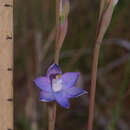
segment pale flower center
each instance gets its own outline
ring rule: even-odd
[[[57,79],[53,79],[52,82],[52,88],[54,92],[60,91],[62,88],[62,79],[60,78],[55,78]]]

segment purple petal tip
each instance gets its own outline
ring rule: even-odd
[[[58,66],[55,62],[54,64],[52,64],[49,68],[47,72],[47,77],[48,77],[53,74],[62,74],[62,72],[59,66],[59,64]]]

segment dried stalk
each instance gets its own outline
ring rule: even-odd
[[[92,67],[91,85],[90,96],[89,114],[88,123],[88,130],[92,130],[93,126],[94,112],[95,97],[96,87],[97,71],[98,63],[100,48],[105,32],[106,32],[111,20],[114,7],[117,3],[117,0],[116,1],[115,3],[115,0],[105,0],[107,1],[101,0],[101,4],[99,18],[99,22],[97,28],[97,34],[94,50],[93,60]]]
[[[13,100],[14,102],[13,95],[13,0],[8,1],[2,0],[0,0],[0,20],[1,18],[0,25],[0,61],[1,59],[0,66],[0,130],[13,130]]]

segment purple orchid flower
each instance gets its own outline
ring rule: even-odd
[[[52,64],[54,65],[51,65],[47,72],[46,77],[40,77],[35,79],[34,81],[37,87],[38,87],[42,90],[40,94],[40,100],[44,102],[48,102],[56,100],[58,104],[65,108],[69,108],[70,106],[69,100],[70,98],[74,98],[87,93],[86,91],[79,88],[75,87],[75,83],[77,82],[79,76],[79,72],[69,72],[62,74],[62,72],[60,68],[57,64]]]

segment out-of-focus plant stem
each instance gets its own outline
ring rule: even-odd
[[[101,4],[100,8],[99,19],[97,26],[97,32],[95,45],[94,50],[93,56],[92,71],[91,80],[90,97],[89,113],[88,124],[88,130],[92,130],[93,126],[94,112],[95,97],[96,87],[97,71],[98,63],[100,48],[102,41],[106,31],[107,31],[107,27],[108,28],[111,21],[113,10],[118,1],[115,2],[115,0],[101,0]]]
[[[55,52],[54,59],[55,63],[59,64],[57,63],[59,63],[59,58],[60,50],[58,41],[59,37],[59,23],[60,25],[59,16],[60,18],[59,14],[60,4],[60,0],[56,0],[56,37],[55,48]]]
[[[128,61],[128,63],[126,67],[125,76],[124,74],[124,79],[120,88],[118,95],[117,103],[115,105],[114,109],[112,113],[112,119],[110,123],[110,125],[108,129],[109,130],[115,130],[116,129],[115,126],[116,128],[116,123],[118,119],[121,106],[123,99],[123,95],[125,94],[127,86],[128,86],[128,84],[130,77],[130,61]]]
[[[56,37],[55,48],[55,52],[54,61],[57,65],[59,62],[59,60],[60,48],[58,48],[58,44],[59,34],[59,10],[60,0],[56,0]],[[48,104],[48,122],[49,120],[48,129],[50,130],[54,130],[55,128],[56,113],[56,102],[52,102]]]

